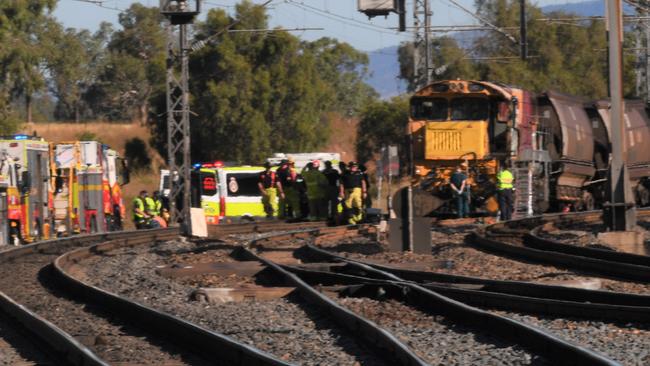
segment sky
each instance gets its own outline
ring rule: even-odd
[[[348,43],[359,50],[372,51],[398,44],[412,39],[412,33],[406,32],[400,33],[393,29],[398,26],[398,17],[395,13],[386,17],[376,17],[372,19],[357,11],[357,0],[274,0],[268,7],[272,27],[280,26],[284,28],[324,28],[320,30],[312,30],[296,31],[292,33],[306,40],[313,40],[323,37],[332,37]],[[137,2],[147,6],[159,6],[159,0],[59,0],[54,15],[67,27],[88,29],[92,31],[97,30],[100,22],[105,21],[117,24],[118,15],[120,11],[128,8],[132,3]],[[478,24],[475,20],[448,0],[430,0],[433,13],[432,24],[442,26]],[[202,12],[204,16],[208,9],[220,8],[232,13],[238,0],[202,0]],[[563,4],[578,1],[564,0],[538,0],[537,5]],[[413,0],[407,0],[407,26],[412,25],[412,14]],[[473,9],[473,0],[453,0],[469,9]],[[262,4],[264,0],[253,0],[254,3]]]

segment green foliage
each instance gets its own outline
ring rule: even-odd
[[[129,164],[129,167],[135,172],[146,172],[150,170],[151,158],[147,151],[147,147],[144,141],[139,138],[135,137],[125,142],[125,156]]]
[[[42,70],[45,58],[51,50],[52,44],[48,39],[50,34],[47,30],[55,23],[48,13],[54,6],[57,0],[14,0],[14,1],[0,1],[0,123],[12,124],[11,120],[16,114],[11,109],[11,102],[22,96],[27,102],[27,108],[29,108],[32,94],[42,89],[46,85]]]
[[[86,30],[77,31],[73,29],[62,30],[54,27],[52,37],[57,45],[48,61],[48,68],[50,75],[51,92],[57,99],[55,115],[58,119],[71,120],[78,122],[82,119],[92,118],[96,115],[89,105],[89,91],[97,81],[99,73],[105,62],[105,49],[110,35],[114,31],[109,23],[103,22],[96,34],[91,34]]]
[[[465,50],[461,49],[453,39],[442,37],[433,39],[433,80],[441,80],[458,78],[488,80],[514,85],[538,92],[552,90],[597,99],[607,96],[607,48],[604,22],[596,20],[585,21],[580,23],[570,23],[538,21],[542,18],[561,18],[572,16],[561,12],[544,15],[538,6],[528,3],[527,7],[528,43],[530,57],[526,62],[519,59],[519,46],[499,32],[484,32]],[[493,24],[504,29],[519,28],[519,0],[477,0],[475,4],[479,15]],[[400,47],[401,78],[409,81],[409,90],[414,92],[417,82],[413,76],[412,44],[406,43]],[[634,56],[627,53],[624,58],[624,76],[625,94],[631,97],[634,93]],[[471,56],[485,59],[481,61],[470,61]],[[517,31],[509,31],[517,39]]]
[[[251,163],[258,163],[274,152],[297,152],[314,150],[328,141],[329,133],[326,112],[339,110],[345,114],[355,114],[367,100],[373,98],[374,93],[362,80],[366,72],[367,57],[346,44],[325,38],[312,42],[300,42],[299,38],[282,31],[269,32],[242,32],[226,33],[202,49],[190,55],[190,84],[192,112],[191,122],[192,140],[192,157],[194,161],[218,159]],[[268,27],[268,17],[263,8],[247,0],[236,6],[236,18],[240,21],[233,29],[264,29]],[[205,39],[220,31],[233,21],[223,10],[210,10],[205,21],[197,25],[196,39]],[[154,108],[155,124],[154,145],[162,150],[166,141],[166,121],[163,92],[155,96]]]
[[[92,109],[99,115],[111,120],[126,120],[137,119],[144,123],[147,117],[150,99],[155,91],[164,90],[166,70],[165,62],[166,54],[166,35],[163,25],[163,17],[157,7],[146,7],[135,2],[129,9],[119,15],[119,22],[123,29],[112,34],[107,46],[108,48],[95,81],[86,93],[86,99]]]
[[[95,133],[88,131],[84,131],[76,136],[77,140],[82,141],[99,141],[98,137]]]
[[[408,118],[408,98],[404,97],[397,97],[387,101],[376,101],[368,104],[361,114],[361,119],[358,125],[357,132],[358,137],[356,149],[357,153],[357,157],[360,162],[374,160],[382,147],[386,145],[398,145],[401,163],[402,166],[406,166],[407,159],[408,145],[405,139],[404,135]]]

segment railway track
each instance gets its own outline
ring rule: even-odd
[[[10,316],[12,322],[40,324],[28,334],[42,334],[38,341],[47,347],[31,347],[47,350],[39,355],[22,350],[19,357],[40,358],[38,363],[103,364],[107,362],[152,363],[176,364],[200,364],[217,353],[226,364],[297,364],[337,359],[337,363],[380,364],[472,363],[472,350],[485,359],[500,357],[513,364],[642,364],[650,360],[643,350],[649,346],[650,296],[570,288],[545,284],[498,280],[442,273],[438,270],[414,270],[404,266],[343,256],[332,251],[355,241],[360,232],[367,234],[373,230],[365,227],[324,228],[322,223],[285,224],[269,222],[258,224],[228,225],[209,233],[219,240],[211,243],[205,240],[151,246],[152,242],[176,238],[176,232],[163,230],[72,238],[20,248],[0,254],[0,261],[5,263],[3,276],[27,277],[23,271],[29,269],[44,286],[38,296],[20,294],[19,287],[0,287],[9,302],[17,299],[27,307],[3,305],[1,315]],[[104,262],[118,266],[118,273],[130,273],[129,266],[119,271],[119,257],[131,256],[132,264],[160,273],[166,268],[155,268],[162,258],[168,258],[164,265],[172,267],[187,259],[199,260],[195,272],[166,289],[173,294],[181,285],[192,288],[259,285],[250,275],[223,276],[200,272],[201,266],[213,265],[217,251],[228,254],[223,266],[234,260],[256,261],[266,269],[261,287],[290,287],[292,294],[270,304],[271,311],[220,303],[218,311],[225,311],[221,329],[200,319],[207,309],[216,306],[208,301],[208,295],[195,291],[194,311],[185,322],[166,308],[164,295],[129,289],[134,283],[129,283],[111,293],[102,288],[122,276],[105,272],[102,281],[96,270]],[[46,293],[76,304],[115,327],[102,329],[108,335],[83,333],[43,309],[58,307],[39,303],[34,299]],[[486,228],[483,239],[527,250],[525,243],[540,225],[550,220]],[[119,359],[101,350],[120,343],[116,334],[128,337],[128,342],[146,342],[153,352]],[[292,319],[295,328],[311,329],[321,343],[310,344],[307,335],[276,322],[280,319]],[[238,324],[238,320],[252,315],[262,328]],[[150,263],[138,250],[148,246],[158,259]],[[594,214],[578,214],[573,220],[592,222],[598,219]],[[444,350],[430,352],[433,339],[441,340]],[[460,352],[454,340],[469,348],[470,352]],[[77,323],[91,324],[98,321],[77,318]],[[268,344],[282,344],[285,348],[274,348]],[[61,338],[52,343],[52,333]],[[302,263],[295,263],[295,257],[304,258]],[[366,249],[363,243],[350,245]],[[322,356],[312,356],[324,348]],[[58,286],[65,283],[65,294]],[[49,324],[44,318],[57,319]],[[46,266],[56,258],[55,266]],[[127,323],[145,326],[127,327]],[[539,332],[538,326],[551,333]],[[523,250],[514,257],[521,259]],[[604,337],[593,337],[600,331]],[[564,338],[582,346],[567,343]]]
[[[195,325],[160,313],[149,312],[143,307],[121,298],[107,299],[93,296],[86,288],[76,287],[57,270],[51,264],[59,255],[78,247],[82,247],[101,242],[140,243],[175,238],[179,235],[175,229],[115,233],[74,237],[37,243],[0,253],[0,274],[5,280],[0,285],[0,314],[12,321],[11,334],[7,331],[5,353],[19,361],[35,359],[40,363],[89,365],[120,364],[163,364],[168,365],[197,364],[212,364],[215,357],[227,364],[263,364],[276,365],[284,363],[248,346],[234,342],[219,334],[204,331]],[[9,338],[16,330],[31,339],[26,346]],[[260,225],[251,225],[246,228],[238,228],[243,232],[255,232],[261,230]],[[149,317],[139,317],[135,314],[147,314]],[[273,230],[274,224],[269,222],[268,228]],[[77,259],[71,258],[72,267]]]
[[[345,326],[352,328],[353,332],[364,334],[368,349],[378,349],[377,345],[393,344],[393,354],[397,354],[401,364],[419,364],[436,361],[435,355],[424,352],[413,345],[419,343],[408,341],[409,347],[394,341],[404,340],[404,333],[397,337],[386,329],[377,327],[358,313],[341,305],[347,302],[354,309],[359,310],[358,300],[345,295],[353,285],[382,286],[383,291],[394,295],[391,299],[379,299],[364,295],[364,300],[376,308],[407,309],[406,313],[419,311],[429,321],[452,325],[448,328],[468,326],[478,335],[489,331],[484,327],[488,326],[490,335],[499,341],[488,341],[483,336],[479,336],[488,349],[496,344],[513,346],[513,361],[520,356],[532,364],[547,359],[554,364],[617,364],[612,361],[586,349],[567,343],[560,338],[551,336],[533,327],[526,326],[495,314],[475,309],[451,300],[415,283],[401,279],[363,264],[346,263],[350,266],[360,268],[362,273],[358,276],[331,272],[323,269],[342,267],[335,262],[325,264],[318,262],[300,267],[288,264],[297,247],[311,241],[335,240],[353,236],[353,231],[343,228],[332,229],[317,229],[271,234],[253,239],[248,244],[246,249],[240,248],[235,256],[248,262],[253,258],[276,274],[282,274],[285,283],[297,289],[304,299],[324,309]],[[206,275],[195,282],[219,286],[230,285],[223,277]],[[214,243],[212,249],[200,252],[208,257],[211,250],[219,250]],[[180,265],[175,269],[191,271],[190,266]],[[456,362],[463,363],[464,357],[456,352]],[[175,257],[188,259],[186,252]],[[197,263],[194,276],[201,272]],[[442,326],[440,335],[449,330]],[[368,273],[376,271],[374,280]],[[166,247],[159,250],[171,254]],[[305,245],[300,251],[310,250]],[[513,334],[517,334],[517,340],[512,339]],[[105,252],[106,248],[93,251]],[[405,297],[394,294],[410,294]],[[235,282],[243,283],[239,277]],[[134,295],[139,290],[131,290]],[[202,263],[208,266],[215,263]],[[372,281],[385,281],[380,284]],[[447,333],[449,339],[455,338]],[[335,282],[331,276],[337,277]],[[363,293],[356,290],[357,295]]]

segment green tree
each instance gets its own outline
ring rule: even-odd
[[[48,39],[49,34],[48,30],[53,24],[53,20],[49,15],[57,0],[23,0],[19,1],[0,1],[0,121],[15,123],[15,112],[11,110],[11,102],[19,97],[24,98],[27,122],[31,121],[32,94],[41,90],[45,85],[43,74],[44,59],[52,44]]]
[[[50,91],[57,99],[55,118],[73,120],[78,123],[82,117],[92,117],[92,112],[89,108],[85,98],[88,91],[97,80],[99,72],[105,60],[105,47],[112,30],[110,23],[105,22],[100,25],[100,29],[94,34],[86,30],[77,31],[73,29],[55,29],[52,37],[57,45],[47,61],[50,78]]]
[[[282,31],[266,32],[240,32],[224,33],[215,41],[210,38],[234,21],[223,10],[210,10],[205,21],[198,24],[196,35],[198,40],[210,39],[206,46],[190,55],[191,120],[193,160],[211,160],[218,159],[252,163],[261,161],[273,152],[297,152],[314,150],[329,140],[327,112],[355,113],[363,102],[372,97],[373,91],[362,82],[368,58],[346,44],[327,39],[303,43],[296,37]],[[236,6],[235,16],[238,22],[232,30],[253,29],[264,29],[268,27],[268,16],[263,8],[247,0]],[[164,149],[166,138],[165,93],[156,93],[153,113],[154,145]]]
[[[439,80],[446,80],[459,78],[468,79],[474,79],[478,77],[478,72],[472,62],[466,59],[468,53],[459,46],[455,39],[448,37],[435,37],[431,42],[431,47],[432,55],[431,60],[432,72],[431,77],[432,81]],[[413,57],[414,47],[412,42],[403,42],[398,49],[398,56],[400,67],[400,78],[408,82],[407,90],[413,92],[417,89]],[[424,69],[418,71],[424,73]]]
[[[163,25],[163,17],[157,7],[147,7],[136,3],[119,15],[119,22],[123,29],[113,33],[108,44],[108,51],[96,81],[86,94],[86,98],[94,110],[109,119],[115,120],[136,119],[146,124],[150,100],[155,91],[164,89],[165,81],[166,34]]]
[[[364,162],[374,160],[382,147],[388,145],[398,145],[400,157],[401,165],[406,167],[408,148],[408,144],[404,137],[408,118],[408,98],[404,97],[397,97],[387,101],[375,101],[367,105],[361,114],[361,118],[357,128],[357,144],[356,148],[358,160]]]

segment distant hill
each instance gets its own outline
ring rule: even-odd
[[[371,74],[365,81],[374,88],[380,95],[383,100],[400,94],[406,92],[406,82],[398,78],[399,73],[398,50],[398,46],[392,46],[368,52],[369,60],[369,69]]]
[[[595,0],[593,1],[588,1],[573,3],[560,4],[543,6],[541,9],[546,14],[559,11],[585,17],[592,16],[604,16],[605,12],[605,1]],[[623,4],[623,9],[625,14],[634,14],[634,8],[627,4]]]
[[[365,81],[374,88],[380,94],[381,98],[386,99],[400,94],[406,92],[406,82],[396,78],[399,73],[398,53],[397,55],[398,46],[392,46],[368,52],[370,63],[369,68],[372,75]],[[544,13],[550,13],[560,11],[585,17],[592,16],[603,16],[605,12],[605,8],[604,1],[598,0],[573,3],[569,3],[553,5],[548,5],[541,8]],[[457,39],[462,46],[467,46],[471,39],[471,35],[477,36],[481,33],[472,34],[475,32],[464,32],[464,34],[452,33],[451,36]],[[625,14],[634,14],[634,8],[624,3],[623,7]]]

